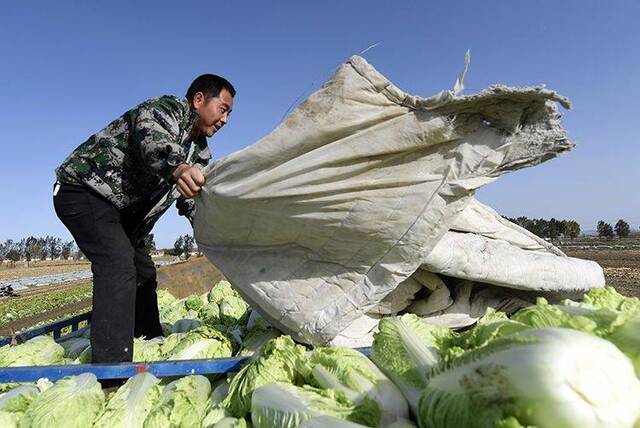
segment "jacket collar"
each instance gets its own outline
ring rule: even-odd
[[[199,117],[198,113],[194,110],[186,98],[181,99],[185,109],[185,114],[183,119],[182,128],[186,133],[187,136],[191,131],[196,122]]]

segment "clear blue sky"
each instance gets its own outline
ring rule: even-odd
[[[564,124],[578,147],[569,154],[538,167],[508,175],[478,192],[479,199],[508,216],[575,218],[584,229],[594,229],[596,220],[626,218],[636,230],[640,225],[640,149],[636,128],[640,111],[639,1],[457,1],[322,1],[152,2],[28,1],[3,3],[0,19],[0,178],[0,240],[47,234],[70,237],[54,214],[50,195],[56,167],[78,144],[135,104],[161,94],[183,95],[192,78],[208,71],[228,77],[239,90],[231,123],[209,143],[216,158],[253,143],[276,126],[294,100],[320,86],[340,63],[374,43],[381,43],[364,56],[400,88],[417,95],[428,96],[453,86],[468,47],[473,55],[466,81],[467,94],[495,83],[520,85],[544,83],[572,100],[575,108],[564,115]],[[155,227],[157,244],[170,247],[177,235],[189,232],[188,223],[171,211]]]

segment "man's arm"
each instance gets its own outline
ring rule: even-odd
[[[134,129],[134,136],[139,145],[142,158],[149,169],[168,183],[172,182],[173,174],[178,165],[185,162],[184,150],[180,143],[179,111],[178,106],[173,106],[171,102],[164,102],[158,101],[140,107]]]
[[[186,163],[184,149],[180,144],[179,112],[178,108],[172,108],[171,103],[158,102],[141,108],[135,126],[135,136],[140,145],[142,157],[149,168],[168,183],[176,183],[178,191],[186,198],[192,198],[198,193],[205,181],[204,176],[200,170]]]

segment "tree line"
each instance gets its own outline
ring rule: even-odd
[[[0,243],[0,261],[8,260],[12,262],[53,259],[79,259],[85,257],[73,241],[64,241],[60,238],[48,235],[44,237],[39,237],[31,236],[18,240],[9,239]],[[163,250],[170,255],[189,257],[196,247],[194,237],[188,234],[179,236],[175,242],[173,248]],[[156,252],[156,246],[154,234],[149,234],[144,240],[145,248],[151,253]]]
[[[577,221],[573,220],[558,220],[552,217],[550,220],[542,219],[530,219],[524,216],[515,218],[503,217],[506,219],[524,228],[540,237],[553,240],[560,238],[569,239],[573,240],[579,236],[581,232],[581,228]],[[612,238],[617,235],[620,238],[625,238],[629,236],[631,232],[630,226],[625,220],[619,219],[614,227],[602,220],[598,221],[597,226],[597,233],[600,238]]]
[[[508,220],[526,229],[539,237],[554,240],[562,237],[570,239],[575,239],[580,235],[581,229],[579,223],[574,220],[560,220],[553,218],[549,220],[543,219],[530,219],[524,216],[514,218],[504,217]]]
[[[184,255],[188,259],[196,246],[195,243],[195,239],[190,235],[186,234],[178,237],[175,242],[172,251],[169,252],[175,256],[180,256]]]
[[[60,238],[47,235],[49,236],[41,237],[30,236],[17,241],[10,239],[0,243],[0,261],[5,260],[15,261],[26,260],[26,261],[65,258],[82,258],[82,254],[77,248],[74,241],[64,241]]]
[[[189,258],[196,247],[195,240],[192,235],[186,234],[185,235],[181,235],[176,239],[172,248],[163,250],[166,254],[174,256],[184,256],[185,258]],[[152,252],[156,251],[156,246],[153,234],[149,234],[145,239],[145,246],[148,251]]]
[[[597,226],[597,232],[599,237],[608,238],[610,239],[614,237],[614,233],[620,238],[625,238],[629,236],[631,232],[631,229],[628,223],[622,219],[619,219],[613,227],[608,223],[607,223],[602,220],[598,221]]]
[[[0,261],[7,260],[15,262],[22,260],[30,261],[35,260],[56,259],[60,258],[67,259],[79,259],[83,257],[82,253],[77,247],[74,241],[64,241],[60,238],[47,235],[43,237],[30,236],[17,241],[10,239],[0,243]],[[541,219],[531,219],[524,216],[515,218],[503,217],[540,237],[554,240],[559,238],[574,239],[580,235],[582,229],[576,220]],[[613,227],[601,219],[597,224],[597,233],[600,238],[610,238],[614,237],[625,238],[629,236],[631,232],[630,226],[624,219],[619,219]],[[169,255],[190,257],[196,246],[193,236],[186,234],[178,237],[174,243],[174,247],[166,251]],[[145,237],[145,246],[149,252],[157,251],[153,233]]]

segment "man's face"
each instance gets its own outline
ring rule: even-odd
[[[193,104],[194,108],[199,115],[198,119],[195,126],[199,132],[210,138],[226,124],[233,107],[233,98],[227,89],[223,88],[217,97],[212,97],[205,99],[204,95],[200,92],[196,93],[193,99]]]

